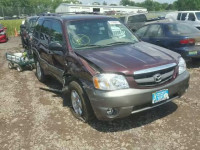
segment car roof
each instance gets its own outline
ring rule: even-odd
[[[200,11],[178,11],[178,13],[189,13],[196,12],[200,12]]]
[[[63,14],[65,15],[61,14],[62,15],[58,14],[57,15],[49,16],[42,16],[39,18],[56,18],[62,20],[71,20],[69,21],[81,20],[96,19],[97,19],[112,18],[114,17],[112,17],[101,15],[91,15],[79,14],[67,15]]]
[[[28,20],[32,19],[36,19],[40,16],[32,16],[25,18]]]

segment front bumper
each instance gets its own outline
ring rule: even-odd
[[[102,91],[91,88],[85,88],[87,94],[91,103],[93,109],[96,116],[99,120],[111,120],[128,116],[134,113],[135,113],[153,108],[159,106],[179,97],[184,94],[189,85],[189,80],[190,76],[188,72],[186,70],[184,73],[178,76],[175,80],[168,84],[161,87],[148,89],[132,89],[134,88],[114,91]],[[169,91],[169,95],[170,99],[156,104],[152,104],[152,93],[162,90],[163,89],[168,89]],[[106,111],[110,108],[114,108],[114,112],[112,115],[108,115]]]

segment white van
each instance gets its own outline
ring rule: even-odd
[[[174,21],[179,21],[183,22],[188,23],[194,26],[200,30],[200,11],[178,11],[176,12],[168,13],[166,16],[166,18]]]

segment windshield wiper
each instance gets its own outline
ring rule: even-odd
[[[83,45],[79,47],[76,48],[79,49],[88,48],[99,47],[106,47],[103,45],[99,45],[93,44],[89,44],[87,45]]]
[[[118,41],[120,42],[115,42],[107,44],[106,43],[107,46],[114,45],[127,44],[135,44],[135,42],[122,42]]]

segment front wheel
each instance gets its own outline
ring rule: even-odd
[[[38,60],[36,60],[36,76],[40,82],[44,82],[45,80],[45,76],[42,68]]]
[[[22,72],[23,70],[21,66],[17,65],[17,68],[16,68],[18,72]]]
[[[83,122],[87,122],[92,119],[93,119],[93,112],[90,104],[85,92],[83,90],[79,83],[75,82],[77,81],[72,81],[69,85],[70,96],[71,104],[72,108],[71,106],[71,111],[74,116],[79,119],[83,121]]]

